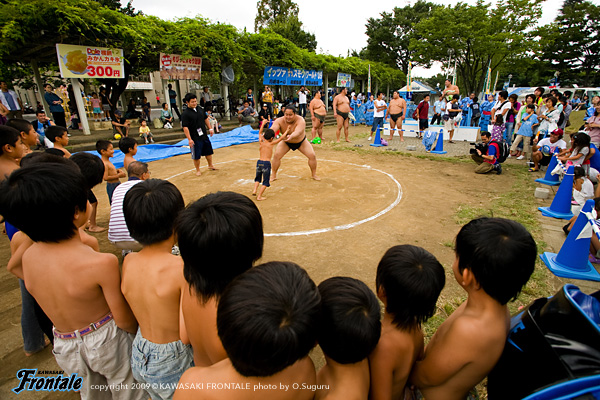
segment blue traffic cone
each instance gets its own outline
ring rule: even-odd
[[[560,185],[559,177],[557,173],[557,175],[552,175],[552,172],[555,168],[558,163],[556,154],[558,154],[561,149],[557,146],[552,156],[550,161],[544,178],[542,179],[536,179],[535,181],[543,184],[551,186],[555,186]]]
[[[570,232],[562,246],[558,254],[547,252],[543,253],[540,257],[551,271],[557,276],[566,278],[596,281],[600,281],[600,274],[588,260],[591,238],[594,233],[587,217],[584,213],[591,212],[595,204],[594,200],[587,200]]]
[[[380,128],[378,125],[377,128],[376,133],[374,141],[370,146],[379,147],[383,147],[383,144],[381,143]]]
[[[431,153],[440,154],[446,154],[447,152],[443,150],[443,129],[440,129],[437,140],[435,150],[431,151]]]
[[[574,166],[569,166],[569,167],[550,206],[551,207],[541,207],[537,208],[542,212],[543,216],[569,220],[573,215],[571,211],[571,202],[573,186]]]

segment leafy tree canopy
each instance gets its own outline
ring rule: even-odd
[[[360,56],[367,59],[377,59],[388,65],[395,67],[399,67],[405,74],[408,73],[409,61],[413,60],[414,51],[410,46],[411,39],[418,40],[422,37],[415,31],[415,27],[418,22],[431,17],[433,11],[441,6],[423,0],[419,0],[413,5],[409,5],[401,8],[395,7],[391,13],[385,12],[381,13],[379,18],[369,18],[366,27],[366,33],[368,37],[367,46],[361,51]]]
[[[411,38],[410,48],[414,50],[415,59],[422,64],[428,65],[434,61],[443,62],[447,60],[450,53],[456,62],[459,83],[467,92],[482,90],[488,64],[495,71],[508,56],[527,53],[532,45],[530,32],[541,15],[541,3],[535,0],[499,0],[494,8],[480,0],[473,6],[461,2],[449,7],[442,7],[434,9],[431,17],[416,24],[415,32],[421,39]]]

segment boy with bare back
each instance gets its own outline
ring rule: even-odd
[[[529,232],[517,222],[505,219],[484,217],[473,220],[461,228],[456,238],[456,258],[453,265],[454,277],[467,293],[467,300],[439,327],[426,348],[424,358],[416,363],[410,379],[426,399],[463,400],[468,394],[492,369],[502,355],[510,324],[510,315],[506,304],[517,296],[533,272],[536,258],[536,244]]]
[[[96,144],[96,151],[100,154],[105,167],[105,171],[103,179],[106,181],[106,188],[110,204],[112,204],[112,196],[116,188],[120,183],[120,178],[126,177],[126,173],[122,170],[118,169],[110,162],[110,158],[114,156],[114,149],[112,143],[106,140],[99,140]]]
[[[284,116],[276,119],[271,127],[274,132],[290,132],[283,141],[281,146],[278,146],[275,152],[272,164],[272,169],[273,173],[271,181],[277,180],[277,173],[281,163],[281,159],[291,150],[294,151],[298,150],[308,158],[308,164],[311,171],[312,179],[319,181],[321,179],[316,175],[317,165],[317,161],[315,152],[311,144],[307,141],[305,132],[306,124],[304,118],[298,116],[295,107],[291,106],[287,106],[284,112]]]
[[[179,214],[176,230],[179,247],[184,264],[184,276],[189,286],[183,290],[182,301],[182,308],[185,327],[194,352],[194,365],[207,367],[228,357],[217,334],[217,307],[227,285],[236,277],[252,267],[253,263],[262,256],[264,238],[262,220],[260,213],[254,202],[247,197],[233,192],[217,192],[205,196],[190,205]]]
[[[128,137],[124,137],[119,140],[119,145],[118,143],[119,148],[124,155],[123,168],[126,172],[130,163],[136,161],[134,157],[137,153],[138,149],[137,142],[135,139]]]
[[[199,399],[248,400],[260,399],[279,400],[313,400],[316,387],[315,365],[307,354],[316,344],[316,332],[319,325],[320,296],[315,284],[301,267],[291,262],[270,262],[251,269],[240,276],[229,285],[222,296],[218,307],[217,322],[218,334],[229,357],[209,367],[193,367],[183,374],[173,400]]]
[[[175,242],[174,224],[179,212],[184,209],[184,200],[176,186],[167,181],[156,179],[148,179],[130,188],[124,198],[123,209],[126,223],[132,238],[144,246],[141,251],[128,254],[124,259],[121,289],[139,323],[137,334],[133,342],[131,363],[133,375],[138,382],[148,384],[148,393],[155,399],[171,399],[174,389],[170,384],[176,384],[185,370],[192,366],[193,356],[191,346],[180,341],[180,304],[183,292],[188,290],[183,274],[183,262],[181,258],[172,254],[171,250]]]
[[[370,385],[370,372],[368,356],[376,346],[380,338],[381,332],[381,317],[380,306],[374,293],[361,281],[348,277],[333,277],[322,282],[318,287],[321,298],[321,316],[317,336],[318,342],[325,356],[326,363],[317,374],[317,388],[315,400],[363,400],[368,398]]]
[[[403,122],[406,117],[406,111],[407,105],[405,100],[399,96],[398,91],[394,91],[392,99],[390,101],[387,111],[390,124],[390,131],[389,142],[391,142],[393,138],[394,130],[398,130],[401,141],[402,143],[404,141],[403,136],[404,132],[402,126]]]
[[[257,162],[254,189],[252,195],[257,195],[257,200],[260,201],[267,199],[262,195],[266,189],[270,184],[271,160],[273,152],[273,147],[282,140],[288,137],[290,133],[290,127],[286,132],[278,138],[274,140],[275,132],[271,129],[266,129],[263,135],[263,130],[266,124],[262,124],[259,131],[260,154],[260,158]],[[262,178],[262,186],[260,183]],[[258,189],[260,184],[260,186],[260,191]]]
[[[0,125],[0,181],[5,179],[15,170],[19,168],[19,161],[24,155],[26,149],[22,142],[20,132],[16,129],[9,127]]]
[[[369,357],[371,369],[371,385],[369,398],[373,400],[388,399],[403,399],[407,382],[414,363],[423,356],[424,340],[421,325],[435,313],[437,300],[445,282],[444,268],[434,256],[422,248],[410,245],[399,245],[391,248],[385,253],[378,266],[376,279],[377,295],[384,305],[385,311],[379,343]]]
[[[339,144],[340,140],[341,129],[344,129],[345,138],[346,142],[350,142],[348,138],[350,104],[349,100],[347,96],[347,88],[342,88],[340,92],[333,100],[333,108],[334,116],[337,122],[336,139]]]
[[[25,285],[54,324],[54,355],[59,366],[67,375],[76,374],[83,379],[81,394],[82,399],[97,398],[112,394],[112,399],[144,399],[144,391],[133,389],[134,381],[129,362],[131,352],[132,334],[137,330],[137,323],[120,290],[120,272],[117,258],[110,254],[99,253],[82,243],[77,229],[87,223],[89,208],[85,179],[75,166],[50,162],[26,166],[16,171],[0,185],[0,212],[8,221],[21,230],[34,242],[21,258]],[[47,208],[53,210],[41,219],[29,211]],[[97,385],[102,385],[113,393],[98,391]],[[129,390],[119,390],[126,384]]]
[[[312,124],[311,137],[311,141],[315,138],[317,134],[322,141],[323,139],[323,127],[327,112],[324,103],[321,99],[321,91],[317,90],[314,96],[309,105],[309,110],[311,114]]]

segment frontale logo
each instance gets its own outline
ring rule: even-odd
[[[13,393],[20,394],[23,390],[30,391],[80,391],[83,379],[75,373],[68,376],[64,376],[60,374],[56,376],[37,376],[38,369],[22,369],[17,372],[17,377],[20,381],[18,386],[12,389]]]

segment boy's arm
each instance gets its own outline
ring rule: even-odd
[[[475,359],[485,354],[485,347],[476,345],[481,342],[476,340],[474,335],[477,335],[477,327],[463,320],[457,319],[450,328],[441,336],[433,337],[432,341],[436,339],[434,348],[428,352],[431,342],[426,349],[424,360],[415,362],[409,381],[419,388],[425,388],[439,386],[443,384],[458,374],[461,370]]]
[[[28,248],[34,243],[25,233],[21,232],[17,232],[13,237],[10,243],[11,253],[11,257],[8,263],[7,268],[8,271],[20,279],[24,280],[22,265],[22,259],[23,255]]]
[[[136,319],[121,291],[121,277],[119,269],[119,264],[116,256],[108,254],[102,254],[106,261],[102,264],[103,268],[98,271],[98,282],[102,289],[106,301],[113,315],[114,320],[118,327],[130,333],[135,334],[137,330],[138,324]]]
[[[106,168],[104,173],[104,177],[103,178],[105,181],[118,179],[126,176],[125,172],[118,170],[115,167],[115,174],[110,174],[109,176],[109,168]]]
[[[337,96],[335,96],[333,100],[332,107],[333,107],[334,117],[338,116],[337,115]]]
[[[272,143],[273,146],[278,143],[282,140],[286,139],[290,134],[290,127],[288,127],[287,131],[281,135],[280,136],[279,138],[273,140]]]

